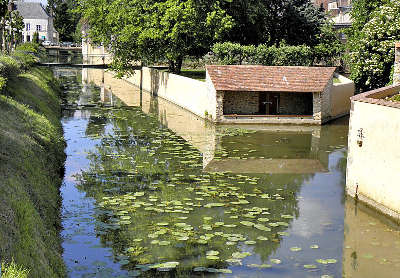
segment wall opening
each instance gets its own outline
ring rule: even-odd
[[[287,116],[313,116],[313,93],[265,92],[244,92],[228,91],[224,92],[223,109],[223,115],[251,115],[280,116],[278,115]]]

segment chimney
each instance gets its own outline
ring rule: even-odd
[[[394,68],[393,81],[393,85],[400,85],[400,42],[396,42],[395,45],[395,61]]]

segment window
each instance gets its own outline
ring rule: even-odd
[[[30,23],[26,23],[26,31],[30,31]]]
[[[41,31],[41,25],[36,25],[36,31]]]

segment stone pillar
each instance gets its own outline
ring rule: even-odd
[[[217,91],[216,94],[216,117],[215,121],[218,122],[220,122],[223,118],[223,110],[224,96],[224,92],[222,91]]]
[[[395,59],[394,70],[393,81],[393,85],[400,85],[400,42],[396,42],[395,45]]]

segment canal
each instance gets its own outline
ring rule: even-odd
[[[64,258],[70,277],[322,277],[397,277],[400,270],[400,228],[344,195],[346,162],[348,119],[344,118],[323,126],[215,126],[164,100],[155,98],[124,81],[113,78],[111,73],[98,69],[54,68],[54,72],[63,85],[64,95],[63,101],[64,109],[62,122],[67,143],[67,157],[64,183],[61,189],[63,200],[63,238]]]

